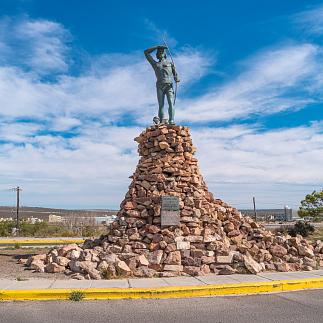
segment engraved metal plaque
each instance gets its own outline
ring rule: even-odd
[[[179,198],[175,196],[162,196],[161,199],[161,225],[164,226],[179,225],[180,223],[179,199]]]

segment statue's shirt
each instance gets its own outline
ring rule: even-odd
[[[165,60],[160,61],[156,62],[152,57],[150,54],[146,54],[146,57],[149,62],[152,66],[155,72],[156,78],[157,78],[157,82],[156,84],[157,86],[167,84],[171,84],[173,83],[174,71],[174,67],[172,63]]]
[[[173,75],[172,64],[169,62],[165,60],[160,62],[155,62],[155,64],[151,66],[153,66],[156,75],[157,81],[157,85],[160,84],[171,84],[173,81]]]

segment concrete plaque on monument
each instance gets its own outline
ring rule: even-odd
[[[180,217],[179,202],[179,198],[175,196],[162,196],[161,199],[161,226],[165,226],[178,225],[180,224]]]

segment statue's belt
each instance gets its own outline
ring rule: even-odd
[[[168,87],[173,87],[173,83],[161,83],[157,82],[156,85],[156,87],[158,87],[162,89],[166,89]]]

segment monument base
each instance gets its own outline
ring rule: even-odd
[[[219,199],[215,199],[208,189],[199,170],[198,161],[194,156],[195,150],[187,127],[166,125],[157,125],[148,128],[135,139],[139,144],[138,152],[141,157],[134,173],[127,193],[120,207],[117,220],[111,224],[107,234],[98,239],[86,241],[81,248],[74,244],[50,251],[39,264],[35,258],[29,258],[28,265],[50,272],[66,271],[73,272],[74,278],[83,279],[117,278],[126,276],[147,277],[167,277],[181,275],[202,275],[212,272],[220,274],[245,273],[257,273],[263,271],[286,271],[311,270],[317,266],[317,261],[323,259],[323,244],[312,246],[301,236],[293,237],[275,234],[266,230],[250,218],[242,216],[240,212]]]

